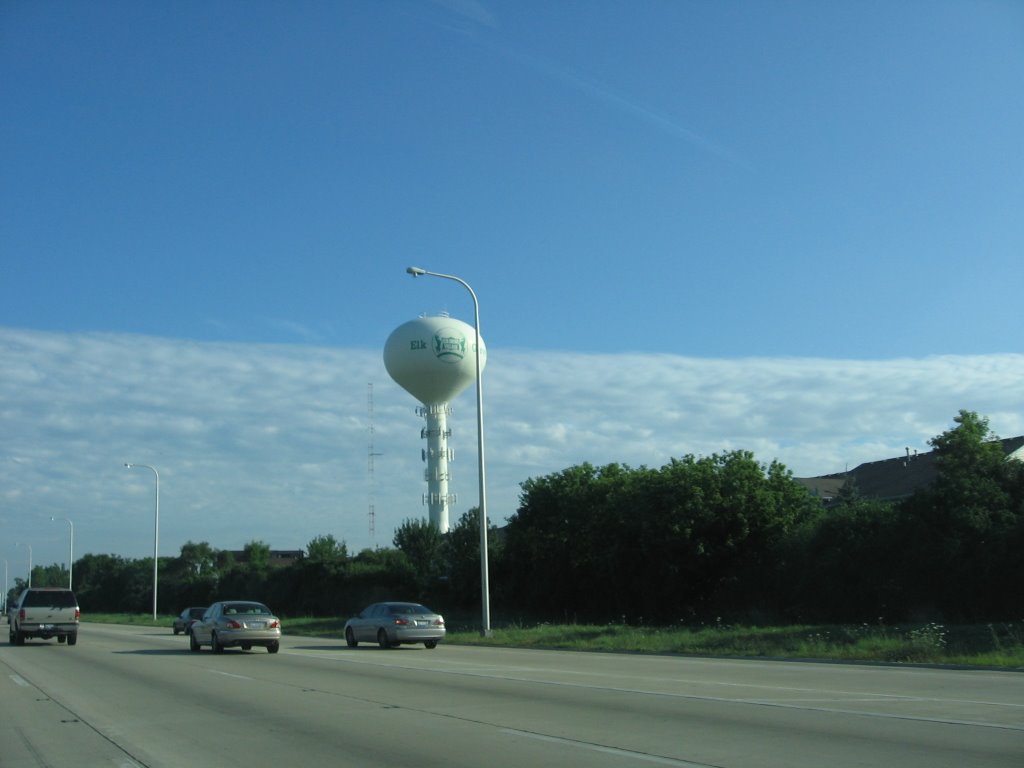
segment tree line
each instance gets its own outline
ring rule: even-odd
[[[780,463],[759,464],[749,452],[735,451],[708,457],[674,459],[660,469],[580,466],[524,483],[522,504],[508,527],[504,560],[514,605],[539,608],[542,615],[567,619],[606,620],[661,624],[724,619],[751,622],[863,623],[938,620],[953,622],[1016,619],[1024,608],[1024,464],[1007,459],[986,418],[961,410],[953,428],[931,440],[938,479],[905,499],[887,502],[864,498],[851,483],[828,506],[813,498]]]
[[[522,483],[519,507],[503,529],[488,526],[490,603],[495,623],[536,621],[665,624],[707,621],[841,623],[923,621],[969,622],[1020,618],[1024,574],[1024,465],[1007,461],[985,418],[960,410],[954,427],[931,440],[938,475],[934,484],[894,503],[864,498],[849,482],[829,505],[810,495],[781,463],[760,464],[748,450],[675,458],[659,468],[582,464]],[[330,534],[313,538],[300,560],[284,566],[272,566],[269,544],[251,541],[239,557],[204,543],[186,543],[179,556],[159,559],[158,611],[167,615],[229,595],[263,600],[284,616],[349,616],[370,602],[387,599],[417,599],[450,616],[471,617],[480,605],[479,515],[472,508],[443,536],[424,519],[407,519],[394,534],[393,547],[366,549],[354,555]],[[74,563],[74,587],[84,611],[145,613],[152,604],[152,560],[88,554]],[[55,565],[33,569],[33,585],[66,585],[67,571]]]

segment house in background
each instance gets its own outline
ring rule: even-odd
[[[839,493],[841,488],[849,481],[855,482],[858,493],[863,498],[885,501],[896,501],[912,495],[915,491],[928,486],[936,479],[935,452],[919,453],[908,448],[906,455],[862,464],[849,471],[809,478],[794,478],[814,496],[820,498],[827,506]],[[1007,459],[1024,461],[1024,435],[1000,440]]]

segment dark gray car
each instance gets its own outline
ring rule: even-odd
[[[172,627],[173,633],[177,635],[188,631],[192,623],[201,618],[207,609],[205,606],[201,607],[187,607],[173,620]]]
[[[371,604],[356,616],[347,621],[344,632],[348,647],[355,647],[361,642],[376,642],[382,648],[394,647],[403,644],[423,643],[427,649],[433,649],[445,636],[446,630],[443,616],[420,604],[394,601]]]

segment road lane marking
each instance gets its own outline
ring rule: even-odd
[[[24,687],[32,687],[26,680],[15,674],[10,675],[10,677],[13,682],[19,686]]]
[[[254,681],[255,678],[248,676],[225,672],[219,670],[211,669],[207,668],[207,671],[211,673],[242,680]]]
[[[530,738],[536,740],[568,746],[636,760],[681,768],[719,768],[711,764],[699,763],[653,755],[629,750],[625,750],[591,743],[556,737],[512,729],[501,729],[503,733]]]

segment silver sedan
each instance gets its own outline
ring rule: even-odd
[[[190,649],[194,652],[200,651],[203,645],[209,645],[214,653],[222,653],[226,647],[239,647],[246,651],[255,646],[263,646],[271,653],[277,653],[280,646],[281,622],[266,605],[255,601],[234,600],[214,603],[207,608],[201,619],[194,622],[189,629]]]
[[[395,647],[402,644],[423,643],[428,650],[435,648],[446,632],[443,616],[418,603],[402,602],[383,602],[370,605],[356,616],[347,621],[344,632],[348,647],[355,647],[361,642],[377,642],[381,648]]]

